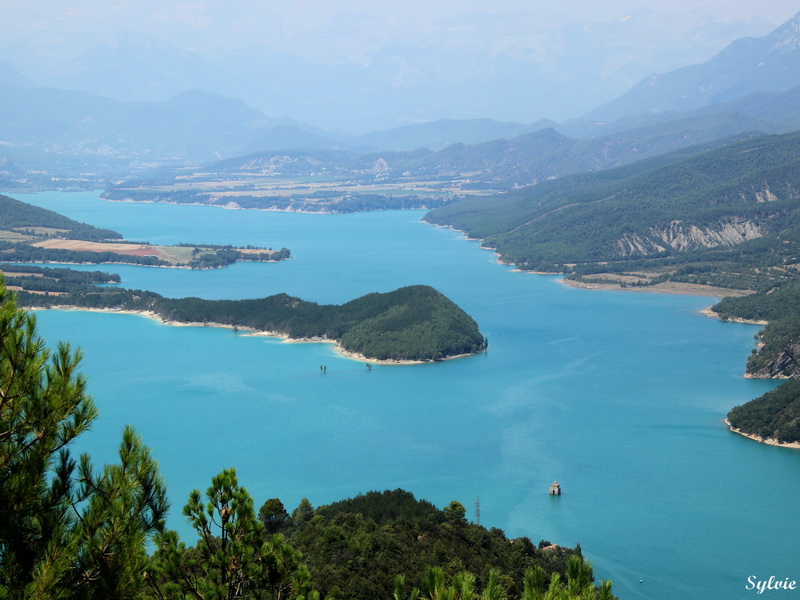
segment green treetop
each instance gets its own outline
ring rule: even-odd
[[[81,354],[60,343],[53,354],[37,334],[35,318],[18,309],[13,295],[0,283],[0,599],[78,599],[109,598],[122,599],[138,597],[146,562],[145,545],[147,535],[162,527],[167,505],[164,485],[149,451],[130,427],[125,429],[119,452],[119,464],[108,465],[99,473],[95,473],[86,454],[75,460],[70,453],[70,443],[88,428],[98,413],[85,391],[85,379],[77,372]]]

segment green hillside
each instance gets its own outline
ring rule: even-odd
[[[345,350],[380,360],[436,360],[463,354],[470,354],[484,349],[485,341],[478,331],[477,324],[460,308],[439,292],[428,286],[409,286],[387,293],[372,293],[341,305],[320,305],[283,294],[255,300],[213,301],[190,298],[177,300],[165,299],[158,303],[156,310],[164,319],[185,322],[207,322],[277,332],[292,338],[324,338],[338,341]]]
[[[741,298],[726,298],[712,308],[723,319],[738,319],[750,321],[768,321],[768,325],[759,334],[759,346],[750,356],[747,363],[747,373],[756,378],[793,378],[800,377],[800,278],[781,285],[764,288],[756,294]]]
[[[102,229],[70,219],[58,213],[22,202],[4,195],[0,195],[0,230],[20,232],[26,230],[40,228],[58,230],[62,236],[71,239],[94,241],[121,239],[121,234],[112,230]]]
[[[396,575],[403,572],[406,591],[416,588],[422,591],[419,598],[588,598],[613,598],[607,583],[603,584],[604,593],[595,587],[590,566],[583,562],[583,586],[577,585],[577,568],[582,558],[580,549],[555,546],[545,539],[537,544],[525,537],[510,539],[498,528],[487,529],[467,520],[465,507],[457,500],[440,510],[425,500],[417,500],[411,493],[398,489],[392,491],[372,492],[316,508],[304,504],[275,525],[304,556],[312,572],[312,582],[322,597],[349,599],[392,598],[396,588]],[[503,596],[479,595],[476,590],[488,586],[491,569],[502,574]],[[475,594],[470,595],[456,582],[463,581],[465,572],[474,574]],[[531,570],[540,571],[540,583],[536,585],[524,584],[525,572]],[[432,589],[431,581],[434,572],[440,580],[440,591]],[[567,579],[572,579],[571,595],[557,588],[567,583]],[[550,585],[554,586],[552,597],[544,594]],[[537,586],[542,592],[539,597],[532,593]]]
[[[780,443],[787,443],[800,442],[800,381],[794,380],[784,384],[763,396],[731,410],[728,416],[728,420],[731,426],[745,433],[758,436],[764,439],[773,439]]]
[[[438,225],[450,225],[484,241],[485,246],[495,249],[504,261],[529,270],[585,274],[651,271],[651,278],[643,277],[641,284],[670,280],[752,290],[764,282],[794,276],[793,265],[800,249],[797,225],[800,221],[800,133],[746,139],[715,150],[688,154],[684,151],[608,171],[576,175],[485,199],[469,199],[432,211],[424,219]]]

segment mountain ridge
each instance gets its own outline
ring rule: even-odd
[[[751,93],[767,91],[783,91],[800,84],[800,71],[795,67],[800,58],[800,12],[762,38],[742,38],[734,41],[709,60],[698,65],[689,65],[661,75],[655,74],[648,76],[623,95],[586,113],[583,118],[589,120],[613,120],[630,114],[661,112],[672,110],[690,110],[710,104],[732,100]]]

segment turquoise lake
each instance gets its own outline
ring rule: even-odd
[[[103,202],[96,193],[50,193],[14,196],[91,224],[120,231],[126,238],[161,243],[195,242],[291,248],[293,260],[272,264],[237,264],[221,270],[199,271],[108,265],[90,268],[120,273],[124,285],[176,297],[245,298],[284,292],[320,303],[341,303],[372,291],[388,291],[410,284],[432,284],[474,317],[491,344],[485,354],[434,364],[365,368],[364,364],[341,357],[327,344],[294,343],[203,327],[171,327],[140,316],[66,311],[37,311],[41,334],[50,342],[67,339],[85,352],[83,367],[101,416],[79,445],[99,463],[113,460],[124,424],[133,424],[160,463],[173,502],[169,524],[194,544],[180,511],[192,489],[206,490],[213,475],[232,465],[258,505],[278,496],[290,512],[305,496],[316,506],[371,490],[404,488],[441,506],[458,499],[472,517],[476,498],[480,498],[481,524],[518,536],[570,546],[580,543],[599,578],[613,578],[615,593],[622,599],[748,598],[747,577],[800,579],[796,504],[800,493],[800,451],[761,445],[729,432],[722,421],[728,410],[774,388],[777,382],[744,380],[741,373],[759,327],[715,321],[700,314],[715,298],[571,289],[557,277],[516,273],[457,232],[420,223],[423,211],[343,215],[308,215],[184,206]],[[563,496],[550,497],[547,488],[554,479],[562,484]],[[800,592],[777,591],[764,596],[799,597]]]

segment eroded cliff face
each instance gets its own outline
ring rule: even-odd
[[[656,254],[665,250],[665,246],[659,244],[651,238],[639,235],[634,233],[630,233],[617,240],[615,244],[617,252],[622,257],[645,256]]]
[[[732,246],[750,240],[758,238],[763,236],[761,227],[752,221],[745,219],[734,219],[718,223],[715,227],[707,227],[701,228],[694,225],[687,225],[681,221],[672,221],[669,226],[659,230],[652,228],[651,232],[675,250],[689,250],[703,247]]]
[[[645,256],[658,253],[670,248],[674,250],[682,251],[723,246],[733,246],[749,240],[760,238],[764,235],[762,228],[755,222],[748,219],[729,218],[712,226],[699,227],[676,219],[664,228],[650,228],[648,235],[632,233],[626,234],[616,241],[617,252],[623,257],[638,256]]]
[[[752,371],[748,368],[747,376],[753,378],[760,378],[767,379],[771,378],[780,379],[795,379],[800,378],[800,343],[796,343],[788,346],[778,353],[776,357],[764,366],[756,370]]]
[[[756,202],[761,203],[768,202],[772,202],[780,200],[780,198],[770,190],[769,186],[766,186],[761,190],[754,192],[756,200]],[[742,194],[743,199],[746,200],[746,196]]]

